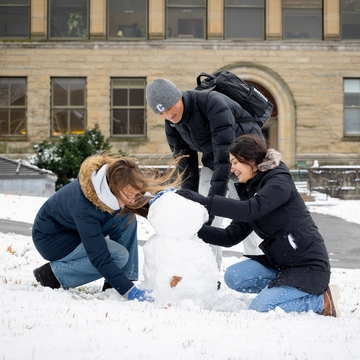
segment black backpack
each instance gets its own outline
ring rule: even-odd
[[[238,119],[244,121],[256,121],[261,128],[268,120],[271,116],[273,108],[273,104],[252,84],[247,83],[231,72],[226,70],[225,70],[210,74],[203,72],[197,77],[197,87],[194,89],[199,91],[206,90],[198,94],[198,106],[200,111],[204,116],[207,112],[206,111],[207,95],[213,90],[224,94],[241,105],[246,110],[250,113],[253,118]],[[204,80],[200,80],[203,76],[207,76]]]

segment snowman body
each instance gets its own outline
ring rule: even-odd
[[[144,264],[143,271],[145,288],[152,289],[152,295],[156,301],[166,304],[179,304],[186,299],[201,307],[209,307],[213,303],[219,277],[219,273],[215,258],[210,247],[196,236],[197,232],[208,218],[207,210],[201,205],[186,199],[173,192],[164,194],[149,207],[148,221],[156,232],[147,241],[143,248],[144,252]]]

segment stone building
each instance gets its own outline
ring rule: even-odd
[[[139,157],[157,159],[170,153],[164,134],[163,120],[148,108],[145,101],[145,85],[157,77],[167,78],[184,90],[195,88],[197,75],[203,71],[212,73],[221,69],[231,70],[245,80],[255,84],[275,103],[273,115],[263,129],[271,144],[283,152],[285,162],[291,167],[310,166],[316,158],[320,164],[360,164],[360,1],[346,0],[78,0],[19,0],[15,2],[0,1],[0,153],[7,156],[32,153],[34,144],[46,139],[54,140],[63,134],[79,134],[98,123],[103,134],[110,139],[112,146]]]

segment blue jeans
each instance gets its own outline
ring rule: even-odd
[[[123,216],[116,216],[102,227],[102,231],[109,251],[113,259],[117,265],[125,274],[131,280],[138,280],[138,252],[137,223],[135,217],[128,226],[124,228],[128,221],[129,215]],[[55,261],[51,261],[50,265],[56,277],[64,289],[73,288],[96,280],[102,277],[96,269],[91,263],[89,259],[82,243],[81,243],[69,254],[63,258]]]
[[[268,284],[276,277],[278,271],[274,269],[270,269],[265,267],[256,261],[250,259],[235,264],[227,268],[224,277],[224,281],[228,287],[236,291],[244,293],[254,293],[258,294],[249,306],[249,310],[254,310],[260,312],[267,312],[274,309],[278,306],[286,312],[305,312],[312,311],[319,314],[322,312],[324,305],[324,299],[323,295],[316,295],[307,293],[299,290],[293,287],[285,286],[268,288]]]

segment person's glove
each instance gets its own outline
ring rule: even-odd
[[[128,300],[137,300],[141,302],[144,301],[153,302],[154,300],[149,291],[145,290],[138,289],[138,288],[134,286],[129,292],[127,298],[128,296]]]
[[[187,199],[191,200],[200,204],[204,206],[209,211],[211,206],[212,198],[213,197],[206,197],[194,191],[187,189],[180,189],[175,193]]]
[[[168,188],[159,192],[158,192],[156,196],[150,199],[149,203],[150,207],[154,202],[155,201],[159,198],[164,194],[170,192],[175,192],[176,190],[176,188],[172,187],[170,188]]]
[[[209,215],[209,219],[208,220],[204,225],[206,225],[211,226],[213,221],[215,217],[214,215]]]

